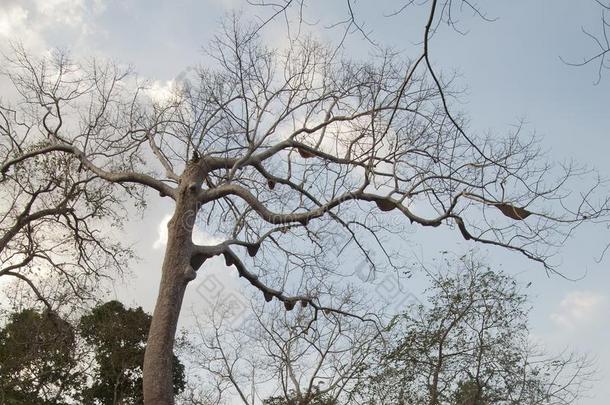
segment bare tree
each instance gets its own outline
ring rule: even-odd
[[[215,381],[219,398],[224,397],[224,403],[283,405],[392,404],[459,405],[512,404],[572,404],[585,395],[594,377],[594,364],[588,357],[567,351],[551,356],[530,341],[527,298],[513,277],[492,271],[475,256],[465,255],[460,258],[447,254],[445,266],[433,271],[427,269],[431,282],[425,293],[424,302],[405,308],[395,316],[387,329],[379,331],[373,325],[332,313],[313,319],[313,310],[299,306],[294,312],[283,312],[278,306],[255,308],[251,321],[232,324],[231,310],[220,300],[208,318],[198,318],[199,336],[191,335],[189,356],[204,372],[200,380]],[[347,312],[358,312],[354,299],[362,294],[353,294],[340,308]]]
[[[3,72],[17,83],[26,101],[13,106],[6,104],[0,106],[0,155],[3,162],[0,183],[2,198],[0,205],[0,278],[14,277],[26,283],[41,301],[50,309],[52,300],[42,292],[40,284],[46,284],[45,279],[57,278],[79,298],[86,298],[99,278],[122,271],[131,251],[112,241],[110,234],[100,235],[100,226],[110,227],[122,220],[123,209],[113,193],[113,186],[107,182],[100,182],[98,177],[82,169],[82,165],[76,157],[68,154],[38,153],[40,148],[53,136],[43,134],[58,134],[64,124],[60,109],[63,104],[77,98],[85,89],[76,90],[66,87],[64,81],[72,80],[76,73],[64,54],[55,53],[52,63],[60,69],[53,77],[35,76],[50,73],[51,66],[33,65],[21,48],[16,48],[10,64],[21,65],[32,77],[18,76],[9,71]],[[9,162],[13,157],[28,155],[33,158]],[[32,108],[35,97],[40,109]]]
[[[18,147],[3,147],[1,172],[18,180],[16,169],[21,165],[33,165],[30,172],[43,174],[38,159],[69,159],[69,174],[85,176],[85,203],[90,201],[110,213],[117,213],[114,203],[129,195],[140,205],[152,198],[146,189],[174,202],[157,302],[155,307],[144,364],[144,395],[146,404],[172,404],[172,348],[185,289],[205,260],[219,255],[268,300],[280,300],[288,311],[299,303],[320,310],[343,312],[326,303],[336,287],[328,282],[328,274],[354,274],[348,262],[338,266],[334,245],[349,249],[351,257],[359,255],[374,269],[400,269],[402,264],[383,241],[410,223],[428,227],[446,226],[455,229],[464,239],[514,250],[553,269],[549,258],[578,225],[603,213],[602,207],[592,200],[590,187],[576,199],[565,189],[569,181],[583,172],[569,165],[554,167],[545,162],[533,140],[525,140],[517,133],[502,139],[485,139],[466,132],[465,120],[447,112],[451,94],[429,62],[427,40],[437,17],[437,2],[431,2],[422,55],[406,62],[392,52],[382,52],[367,62],[354,62],[309,38],[295,38],[287,49],[273,50],[259,44],[256,27],[241,29],[237,19],[230,20],[209,48],[209,63],[181,85],[168,101],[152,102],[143,84],[117,67],[100,63],[75,64],[62,57],[36,59],[18,48],[7,62],[7,74],[21,97],[13,113],[4,115],[3,141]],[[196,225],[223,239],[219,244],[196,245],[191,238]],[[77,240],[98,243],[99,235],[93,231]],[[104,185],[102,199],[89,185]]]
[[[342,316],[332,312],[324,313],[314,319],[314,310],[300,305],[291,313],[278,306],[254,308],[250,320],[235,326],[227,323],[228,316],[223,312],[223,306],[220,302],[207,319],[199,319],[199,336],[191,339],[193,350],[191,356],[205,373],[211,373],[219,386],[224,384],[244,405],[265,404],[282,404],[311,405],[324,403],[338,404],[352,392],[358,376],[363,370],[371,356],[376,355],[384,341],[380,330],[372,323],[362,322],[358,319]],[[345,297],[344,303],[337,308],[347,312],[358,312],[354,297]]]

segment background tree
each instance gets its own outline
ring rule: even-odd
[[[81,318],[79,326],[80,332],[86,343],[92,347],[96,367],[91,377],[92,381],[91,385],[83,389],[82,396],[84,402],[90,404],[134,405],[143,403],[142,384],[142,374],[144,355],[151,316],[143,311],[141,307],[133,309],[126,309],[119,301],[110,301],[92,309],[90,313],[85,315]],[[175,355],[173,361],[173,389],[175,393],[180,393],[184,388],[184,367]]]
[[[288,311],[300,302],[318,310],[332,310],[330,296],[337,294],[329,276],[355,273],[348,263],[339,264],[333,246],[344,246],[352,258],[358,255],[374,269],[404,270],[396,253],[384,241],[411,223],[428,227],[450,226],[464,239],[514,250],[549,267],[550,247],[560,245],[576,226],[602,213],[588,189],[582,193],[583,199],[570,197],[564,190],[570,179],[583,173],[573,166],[554,168],[543,160],[535,143],[516,134],[492,141],[466,132],[465,119],[449,114],[447,85],[431,66],[428,43],[433,27],[444,17],[433,0],[423,28],[423,53],[407,61],[392,52],[381,52],[366,62],[355,61],[309,38],[293,38],[286,50],[270,50],[258,42],[259,27],[241,29],[237,19],[230,20],[210,46],[209,63],[181,86],[169,101],[152,103],[140,83],[116,67],[97,63],[77,64],[59,55],[38,59],[17,48],[6,63],[8,75],[21,98],[10,119],[8,143],[21,146],[3,148],[1,173],[13,173],[22,163],[36,165],[36,159],[65,155],[92,183],[105,185],[117,202],[125,192],[141,204],[151,196],[142,192],[147,188],[174,202],[159,291],[149,335],[144,364],[144,397],[147,404],[173,404],[173,346],[180,310],[186,287],[206,259],[220,255],[268,300],[280,300]],[[218,235],[222,243],[198,245],[191,239],[197,220],[212,234]],[[115,206],[102,199],[97,202],[111,212]]]
[[[577,400],[591,380],[593,371],[588,358],[566,353],[554,357],[542,354],[532,346],[527,327],[527,315],[526,296],[521,292],[514,279],[500,272],[496,272],[464,255],[458,263],[450,262],[450,272],[430,273],[431,286],[427,291],[427,304],[422,304],[395,318],[390,328],[389,348],[383,355],[381,365],[372,365],[372,374],[361,380],[360,396],[356,403],[371,404],[425,404],[429,405],[456,404],[571,404]]]
[[[271,397],[263,401],[263,405],[299,405],[303,404],[314,405],[336,405],[339,403],[326,394],[315,395],[308,399],[303,399],[299,400],[297,394],[293,392],[293,396],[287,399],[281,396]]]
[[[406,308],[394,318],[388,329],[380,332],[371,324],[329,313],[314,319],[312,311],[301,307],[289,313],[272,306],[254,309],[253,318],[235,325],[223,310],[224,303],[220,302],[207,321],[199,319],[200,336],[192,336],[189,356],[200,370],[193,373],[196,379],[215,382],[218,394],[213,404],[230,403],[282,405],[363,404],[463,405],[508,404],[572,404],[585,395],[594,376],[593,364],[587,357],[568,352],[551,355],[537,348],[529,335],[527,297],[513,277],[492,271],[474,254],[458,257],[447,254],[444,264],[433,270],[425,269],[431,282],[420,303]],[[341,308],[349,312],[364,304],[353,301],[362,294],[355,292]]]
[[[71,324],[48,310],[40,312],[30,308],[11,315],[0,332],[0,403],[7,405],[24,405],[29,404],[52,405],[69,404],[71,395],[83,385],[86,378],[78,364],[80,356],[76,332]]]
[[[376,324],[345,317],[332,312],[316,314],[311,308],[299,306],[292,312],[287,312],[280,306],[253,307],[251,316],[236,325],[231,324],[221,302],[211,313],[209,319],[198,319],[199,336],[191,335],[192,351],[189,355],[198,368],[203,371],[203,380],[215,379],[225,401],[234,404],[237,397],[244,405],[252,405],[262,403],[270,405],[336,405],[352,391],[355,381],[354,376],[360,373],[382,340]],[[365,305],[356,301],[359,293],[353,292],[352,296],[343,296],[343,304],[335,307],[346,312],[356,312]]]
[[[48,310],[39,311],[35,307],[10,314],[5,325],[0,331],[0,398],[5,405],[64,405],[76,403],[107,405],[133,405],[142,404],[142,369],[147,335],[151,317],[140,308],[125,308],[119,301],[110,301],[95,307],[88,313],[81,316],[77,326]],[[174,355],[174,391],[179,394],[185,387],[183,364]]]
[[[46,296],[39,286],[46,279],[61,279],[63,284],[70,288],[74,297],[78,299],[91,298],[90,293],[101,277],[120,274],[131,255],[130,250],[113,241],[109,233],[100,236],[99,227],[115,227],[124,220],[121,204],[112,193],[113,186],[79,167],[80,163],[74,156],[63,154],[36,154],[35,158],[16,162],[8,171],[7,159],[37,150],[48,138],[40,133],[56,132],[72,123],[63,122],[60,111],[61,104],[69,103],[77,95],[61,83],[77,74],[68,67],[69,63],[65,54],[57,52],[52,59],[63,67],[55,76],[42,78],[44,82],[54,92],[41,94],[39,109],[26,105],[13,105],[6,100],[0,101],[0,158],[3,162],[0,177],[0,274],[2,280],[12,277],[26,283],[38,297],[51,309],[52,297]],[[27,65],[22,49],[16,47],[14,57],[9,63],[20,63],[33,74],[39,70],[48,72],[49,67],[41,60],[38,65]],[[12,73],[2,68],[0,72],[19,81]],[[23,90],[32,94],[33,89],[22,82]]]

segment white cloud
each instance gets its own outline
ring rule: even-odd
[[[5,40],[22,43],[29,52],[37,53],[44,52],[57,44],[48,43],[48,34],[68,33],[76,40],[71,44],[71,48],[76,48],[78,44],[82,43],[86,37],[95,33],[96,29],[96,17],[105,10],[105,0],[0,0],[0,50],[4,50]]]
[[[607,308],[607,298],[605,295],[591,291],[574,291],[567,294],[560,303],[557,311],[551,314],[551,320],[561,327],[569,328],[573,328],[580,326],[592,325],[600,320]]]
[[[0,51],[5,52],[9,51],[9,46],[11,42],[17,42],[22,44],[28,49],[37,53],[44,52],[47,48],[39,27],[33,14],[35,14],[32,7],[28,7],[28,4],[19,4],[8,2],[4,3],[0,1]]]
[[[35,5],[36,9],[40,16],[51,21],[73,27],[79,27],[83,25],[83,19],[85,12],[85,7],[84,0],[36,0]]]
[[[28,17],[28,11],[20,6],[12,6],[5,9],[0,8],[0,36],[12,37],[18,34],[23,26]]]
[[[242,6],[246,3],[242,0],[212,0],[211,2],[217,5],[226,9],[235,9],[239,7],[240,6]]]
[[[156,240],[153,244],[153,249],[160,249],[165,247],[167,243],[168,235],[168,230],[167,226],[172,216],[168,214],[163,217],[158,226],[158,236]],[[221,243],[223,239],[198,229],[195,229],[193,233],[193,243],[201,245],[213,245]]]
[[[166,82],[157,81],[153,81],[149,88],[147,89],[147,93],[151,98],[154,102],[162,104],[169,101],[174,97],[175,93],[175,84],[174,80],[164,81]]]
[[[166,245],[168,237],[168,231],[167,226],[171,218],[171,215],[165,215],[161,221],[158,226],[158,235],[157,239],[153,244],[153,249],[160,249]]]
[[[212,235],[206,232],[196,229],[194,230],[193,237],[193,243],[201,245],[214,245],[222,243],[224,239]]]

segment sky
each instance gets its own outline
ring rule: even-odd
[[[583,34],[582,27],[595,32],[600,27],[600,10],[594,1],[584,0],[515,0],[482,6],[493,23],[462,13],[460,26],[468,32],[462,35],[447,27],[441,27],[433,39],[432,60],[442,71],[458,73],[458,84],[465,88],[457,107],[468,115],[472,132],[505,134],[520,120],[527,122],[526,131],[537,134],[550,158],[556,160],[573,159],[597,169],[606,177],[610,177],[610,113],[610,70],[596,85],[597,73],[595,66],[572,67],[560,60],[579,61],[595,52],[594,43]],[[118,63],[132,65],[139,76],[149,79],[160,98],[187,67],[206,61],[203,48],[213,35],[224,14],[241,9],[245,17],[252,18],[261,11],[247,5],[245,0],[182,0],[171,2],[151,0],[0,0],[0,49],[5,50],[8,40],[22,42],[31,52],[40,53],[54,47],[68,48],[75,56],[110,58]],[[610,395],[610,288],[609,257],[599,258],[610,237],[606,225],[599,225],[581,228],[562,250],[560,271],[567,277],[547,275],[541,267],[514,254],[496,250],[482,250],[491,265],[513,274],[524,284],[532,282],[527,291],[531,298],[531,334],[552,352],[566,348],[588,353],[598,361],[598,379],[583,405],[605,405]],[[113,285],[111,295],[151,311],[154,303],[164,245],[164,232],[171,208],[167,202],[156,199],[142,217],[126,225],[127,236],[134,242],[141,259],[134,264],[131,275]],[[372,40],[388,45],[409,55],[418,49],[424,22],[419,11],[391,18],[385,17],[398,2],[382,0],[373,2],[356,1],[356,10]],[[448,233],[418,229],[407,234],[408,249],[423,261],[431,261],[440,250],[466,250],[472,246]],[[223,273],[221,263],[212,261],[208,270],[210,277],[196,280],[189,288],[184,307],[183,326],[188,325],[189,314],[207,305],[204,293],[220,283],[240,297],[238,280]],[[344,13],[343,1],[313,1],[310,9],[321,14],[318,24],[308,28],[323,38],[333,39],[338,32],[323,28]],[[346,43],[346,51],[366,58],[367,41],[353,33]],[[265,34],[270,43],[284,40],[271,28]],[[422,287],[415,282],[409,288],[416,292]],[[198,237],[209,240],[210,236],[202,232]]]

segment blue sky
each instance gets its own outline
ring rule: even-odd
[[[462,26],[469,31],[463,36],[446,27],[441,28],[432,43],[432,58],[441,70],[459,73],[458,84],[467,88],[456,108],[469,114],[471,131],[503,134],[522,118],[527,122],[527,131],[538,135],[552,160],[572,159],[598,169],[606,177],[610,177],[610,160],[607,156],[610,145],[610,70],[596,86],[596,66],[577,68],[562,63],[560,58],[577,61],[595,51],[593,44],[581,31],[582,26],[594,31],[600,27],[600,10],[594,1],[546,0],[532,1],[514,0],[481,6],[497,21],[490,23],[464,15]],[[246,17],[254,15],[244,0],[184,0],[169,2],[146,0],[0,0],[0,48],[6,39],[22,41],[32,52],[43,52],[52,47],[65,47],[78,56],[97,56],[132,65],[141,76],[149,79],[160,93],[187,67],[204,61],[203,47],[212,36],[224,14],[231,10],[243,8]],[[562,251],[560,271],[573,281],[556,276],[549,276],[538,266],[509,253],[496,250],[483,251],[491,264],[516,275],[522,283],[533,282],[528,291],[532,298],[532,334],[554,351],[567,347],[589,353],[598,359],[599,379],[591,393],[594,397],[581,401],[587,405],[603,405],[610,396],[610,289],[609,256],[599,262],[595,260],[610,241],[610,233],[604,225],[582,228]],[[142,221],[127,227],[130,236],[137,244],[142,260],[135,264],[133,276],[115,286],[115,294],[126,301],[152,309],[163,248],[163,220],[170,211],[169,205],[152,205]],[[424,24],[419,11],[391,18],[383,17],[396,1],[357,2],[357,16],[365,21],[373,39],[409,54],[416,51]],[[425,261],[431,260],[440,250],[465,249],[472,247],[452,234],[418,229],[407,236],[412,252]],[[325,23],[334,21],[344,12],[343,1],[312,1],[311,12],[321,14],[319,25],[309,28],[322,37],[331,38],[337,33],[322,29]],[[346,42],[346,51],[365,57],[368,44],[355,34]],[[202,305],[192,290],[186,300],[185,309]],[[282,40],[271,27],[267,35],[270,42]]]

